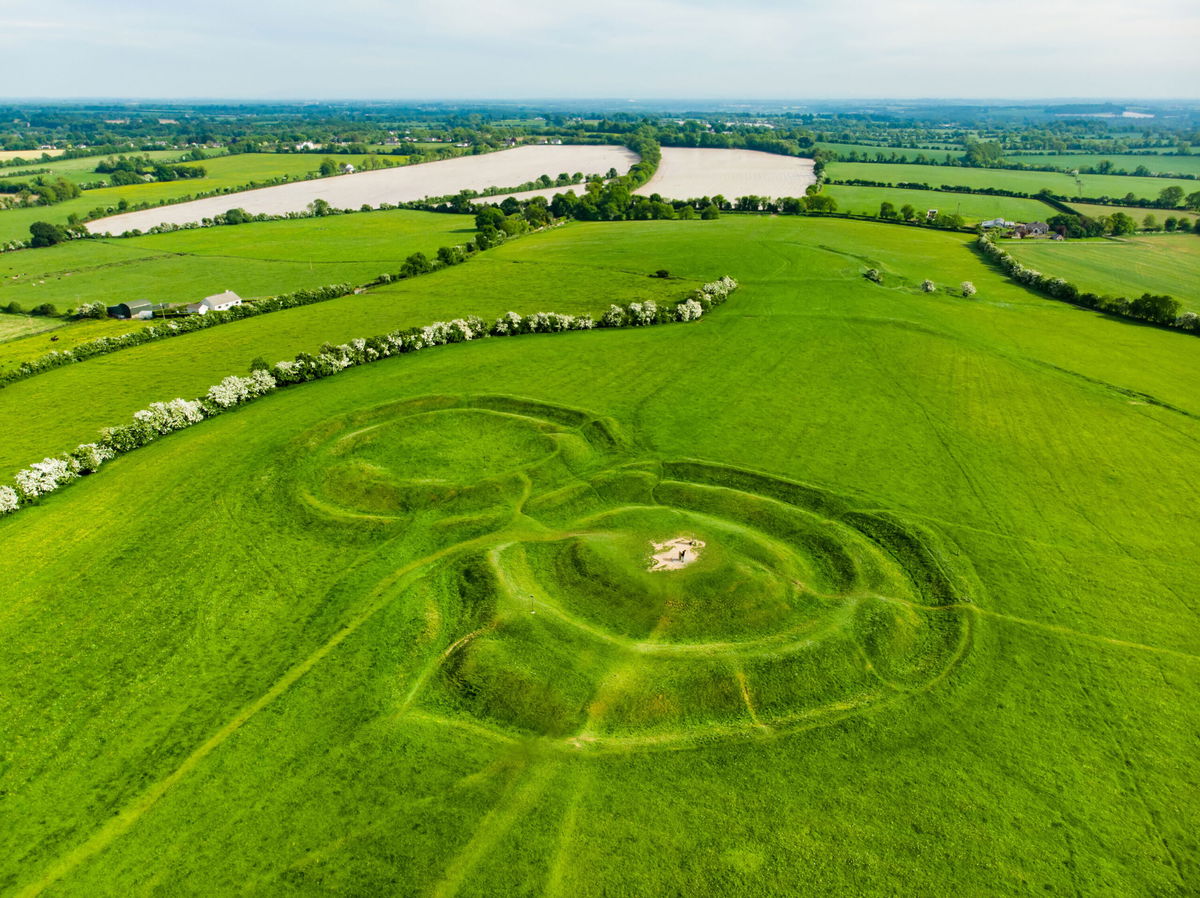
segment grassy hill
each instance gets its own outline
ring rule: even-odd
[[[0,891],[39,894],[664,894],[920,894],[1188,894],[1200,885],[1194,781],[1200,629],[1194,600],[1199,403],[1194,388],[1196,338],[1124,323],[1030,295],[982,265],[964,236],[837,220],[735,216],[716,221],[577,224],[511,243],[465,265],[381,291],[233,325],[89,362],[5,389],[5,458],[69,446],[95,404],[110,421],[149,399],[195,392],[214,367],[229,370],[261,346],[339,339],[331,320],[252,336],[248,327],[361,302],[381,306],[358,325],[503,308],[571,310],[732,274],[743,286],[726,305],[694,324],[481,341],[388,360],[284,391],[149,446],[0,524],[1,729],[6,733],[0,814]],[[650,543],[680,534],[705,542],[696,564],[678,572],[647,572]],[[920,292],[924,277],[952,287],[973,279],[977,296]],[[644,275],[661,267],[684,280],[659,282]],[[216,339],[247,341],[224,357]]]

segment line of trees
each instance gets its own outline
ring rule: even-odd
[[[829,179],[829,185],[856,186],[929,191],[1035,199],[1054,203],[1085,202],[1089,204],[1161,208],[1168,210],[1182,208],[1200,212],[1200,190],[1185,195],[1182,188],[1175,185],[1162,189],[1157,198],[1140,198],[1131,193],[1119,199],[1107,196],[1097,197],[1071,197],[1064,194],[1056,194],[1048,188],[1033,194],[1001,188],[943,184],[937,186],[922,182],[891,182],[856,178],[852,179]]]
[[[103,429],[97,442],[86,443],[55,457],[48,457],[17,472],[13,485],[0,485],[0,516],[30,505],[85,475],[93,474],[111,459],[285,387],[331,376],[349,368],[437,346],[488,338],[592,329],[596,327],[619,328],[692,321],[723,302],[739,285],[728,276],[704,285],[671,309],[650,301],[611,306],[598,323],[591,316],[541,312],[526,316],[510,311],[490,324],[477,317],[461,318],[355,340],[339,345],[325,344],[318,353],[303,352],[273,365],[256,359],[248,376],[230,375],[210,387],[202,397],[157,402],[135,413],[131,422]]]
[[[978,250],[986,257],[998,265],[1012,279],[1051,298],[1116,316],[1150,323],[1188,333],[1200,335],[1200,316],[1193,312],[1181,312],[1181,304],[1171,296],[1146,293],[1132,300],[1117,296],[1100,296],[1094,293],[1081,291],[1077,286],[1061,278],[1048,276],[1023,265],[994,241],[989,234],[981,234],[976,243]]]
[[[148,180],[167,181],[204,178],[207,173],[203,166],[192,164],[178,164],[156,161],[148,156],[128,156],[122,155],[116,158],[110,157],[98,163],[94,170],[97,173],[110,175],[110,181],[115,186],[123,186],[143,183]]]

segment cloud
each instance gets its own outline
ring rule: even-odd
[[[1200,29],[1200,5],[1190,0],[1009,0],[1004,5],[976,0],[848,0],[835,4],[805,0],[610,0],[603,4],[571,0],[352,0],[318,6],[281,0],[211,0],[199,6],[114,0],[101,4],[62,0],[53,19],[40,12],[5,24],[6,48],[0,59],[0,83],[45,96],[468,98],[541,97],[735,97],[770,98],[894,96],[1179,96],[1200,80],[1200,67],[1192,46]],[[36,85],[22,74],[38,71]]]

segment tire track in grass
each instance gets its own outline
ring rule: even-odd
[[[1114,752],[1121,760],[1122,764],[1115,767],[1116,776],[1127,783],[1143,813],[1147,836],[1152,843],[1156,841],[1161,845],[1166,854],[1181,890],[1187,889],[1188,879],[1184,871],[1184,861],[1177,853],[1164,832],[1160,815],[1151,805],[1143,788],[1140,776],[1127,772],[1134,770],[1134,764],[1125,748],[1126,743],[1110,715],[1097,708],[1095,715]],[[1096,707],[1086,680],[1080,684],[1081,691],[1091,705]],[[1100,676],[1093,675],[1093,680],[1103,682],[1109,678],[1109,671],[1103,670]],[[1084,662],[1095,672],[1097,666],[1092,658]]]
[[[469,841],[449,863],[440,881],[435,885],[430,894],[436,898],[452,898],[483,859],[530,809],[558,774],[559,763],[532,761],[526,769],[515,774],[514,779],[498,803],[483,817]]]
[[[765,731],[770,731],[771,727],[762,722],[758,715],[750,692],[747,677],[743,667],[740,663],[735,666],[734,674],[749,717],[755,726]]]
[[[553,898],[574,893],[565,892],[564,878],[569,865],[569,852],[575,837],[580,803],[583,792],[591,786],[591,777],[585,765],[576,765],[572,795],[562,820],[554,856],[549,866],[544,894],[548,898]]]
[[[981,616],[1039,629],[1084,641],[1098,642],[1102,644],[1176,657],[1192,661],[1200,661],[1200,656],[1180,650],[1156,646],[1085,632],[1061,625],[1016,616],[985,608],[972,603],[963,602],[937,606],[924,606],[906,599],[874,594],[872,598],[886,602],[923,608],[927,610],[954,609],[965,609]]]
[[[494,537],[489,535],[449,546],[404,565],[386,578],[374,589],[376,599],[348,622],[316,650],[290,669],[256,700],[247,705],[199,746],[169,774],[152,785],[139,797],[112,817],[87,839],[56,861],[38,878],[16,893],[16,898],[33,898],[98,854],[127,832],[179,782],[233,735],[248,721],[282,695],[367,622],[391,602],[395,590],[410,575],[439,560],[487,543]]]

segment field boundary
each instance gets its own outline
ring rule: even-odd
[[[331,376],[346,369],[436,346],[488,338],[591,330],[595,328],[614,329],[696,321],[713,308],[723,303],[739,284],[729,276],[706,284],[670,309],[651,300],[626,306],[611,305],[598,322],[588,314],[579,316],[542,312],[524,316],[512,311],[490,324],[474,316],[353,340],[336,347],[328,347],[315,356],[305,351],[272,366],[254,369],[248,377],[230,375],[211,387],[203,397],[192,400],[178,399],[156,403],[133,414],[133,423],[102,429],[99,442],[86,443],[55,458],[48,457],[16,473],[13,486],[0,485],[0,516],[13,513],[83,476],[95,473],[109,460],[142,447],[169,433],[182,429],[285,387]]]

